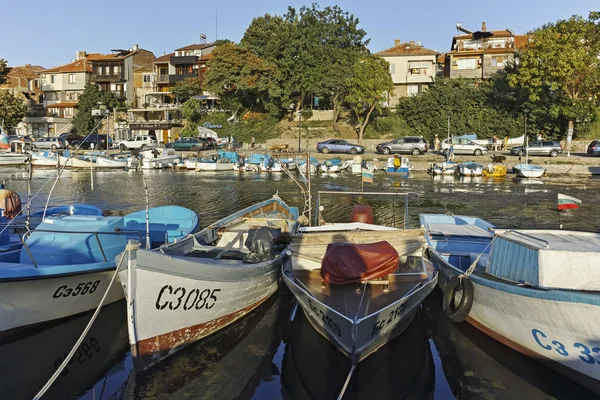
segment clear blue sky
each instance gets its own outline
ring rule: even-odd
[[[218,6],[218,38],[238,42],[254,17],[266,14],[285,14],[288,5],[298,8],[311,2],[272,0],[220,0],[215,2],[192,0],[167,1],[163,2],[132,0],[69,0],[53,1],[32,0],[28,1],[6,1],[2,8],[0,22],[0,57],[8,60],[11,67],[27,63],[41,65],[47,68],[68,63],[78,50],[108,53],[115,48],[130,48],[135,43],[159,56],[164,52],[170,53],[176,48],[199,42],[199,32],[206,33],[208,41],[214,41],[216,33],[216,15]],[[508,0],[492,2],[479,2],[460,0],[403,1],[399,0],[341,0],[337,2],[318,2],[323,7],[336,4],[360,19],[360,25],[371,39],[369,47],[373,53],[392,46],[395,39],[420,41],[423,46],[442,52],[448,51],[458,22],[472,30],[479,30],[482,21],[486,22],[488,30],[511,29],[519,35],[549,22],[576,14],[587,17],[590,10],[600,10],[600,2],[596,0]]]

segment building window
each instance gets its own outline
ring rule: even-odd
[[[502,56],[498,56],[496,57],[492,57],[491,62],[491,66],[496,67],[503,67],[505,62],[505,58]]]
[[[429,73],[430,67],[432,66],[432,62],[428,61],[409,61],[409,73],[412,75],[428,75]]]
[[[143,77],[143,82],[146,83],[151,83],[152,81],[152,75],[150,74],[144,74]]]
[[[113,66],[113,75],[115,75],[120,76],[121,74],[121,66]]]
[[[53,84],[55,83],[55,75],[51,75],[50,78],[50,83]]]
[[[74,74],[69,74],[69,83],[72,84],[76,83],[76,75]]]
[[[455,60],[457,68],[457,69],[461,70],[462,69],[476,69],[477,67],[477,59],[475,58],[460,58]]]
[[[407,88],[407,92],[408,96],[413,96],[417,95],[420,91],[420,85],[408,85]]]
[[[390,63],[390,74],[395,74],[395,63]]]

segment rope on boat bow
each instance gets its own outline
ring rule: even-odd
[[[496,237],[494,237],[483,250],[481,253],[479,253],[475,260],[474,260],[466,271],[458,277],[461,282],[464,277],[469,278],[475,270],[477,264],[481,258],[481,257],[492,244],[494,242],[495,238]]]
[[[69,353],[48,381],[33,398],[35,400],[39,400],[47,391],[59,376],[70,361],[81,344],[95,321],[102,307],[112,285],[117,275],[121,265],[128,251],[124,251],[121,256],[121,257],[109,284],[101,300],[89,322],[79,338]]]

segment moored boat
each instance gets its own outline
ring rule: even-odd
[[[295,207],[289,207],[279,197],[275,197],[246,208],[214,223],[196,234],[152,251],[138,249],[128,251],[129,263],[122,265],[120,271],[121,281],[128,300],[128,317],[132,324],[130,328],[130,345],[136,369],[144,370],[189,344],[219,330],[247,314],[271,296],[277,290],[280,265],[287,259],[286,249],[291,235],[296,230],[298,211]]]
[[[513,166],[513,170],[516,175],[520,177],[527,178],[539,178],[543,176],[546,172],[545,168],[536,165],[530,164],[519,164]]]
[[[412,167],[410,160],[408,158],[396,156],[397,157],[388,158],[386,166],[386,173],[389,175],[407,175],[411,171]],[[400,160],[399,165],[394,161],[398,158]]]
[[[123,298],[123,292],[117,283],[108,287],[116,266],[115,257],[123,251],[128,239],[132,238],[144,241],[148,235],[153,245],[183,237],[197,228],[199,220],[193,211],[177,206],[152,207],[149,211],[149,223],[150,233],[146,233],[146,211],[135,213],[123,217],[94,215],[48,215],[28,237],[20,249],[0,253],[0,332],[73,315],[96,308],[108,288],[105,305]]]
[[[180,160],[179,156],[174,148],[168,148],[161,147],[140,151],[137,157],[133,156],[129,157],[127,161],[127,168],[133,168],[140,167],[143,169],[163,169],[178,164]]]
[[[129,153],[118,153],[120,154],[108,155],[100,156],[95,159],[96,163],[96,167],[101,168],[115,168],[126,169],[128,161]]]
[[[333,173],[340,172],[346,169],[347,168],[347,164],[342,161],[341,159],[337,158],[333,158],[325,161],[321,164],[320,168],[321,172],[326,173]]]
[[[304,313],[314,328],[337,347],[339,351],[348,357],[354,366],[397,336],[408,326],[421,303],[436,285],[437,275],[431,266],[425,263],[421,256],[424,244],[422,232],[418,229],[399,229],[360,222],[352,222],[302,228],[291,244],[291,257],[282,268],[283,280],[297,300]]]
[[[600,234],[595,233],[559,230],[499,230],[480,218],[437,214],[423,214],[420,218],[428,246],[429,258],[440,273],[439,285],[444,293],[444,311],[454,323],[464,320],[504,344],[535,359],[545,362],[552,367],[600,394],[600,370],[595,356],[600,350],[600,324],[595,316],[600,315],[600,275],[590,272],[589,266],[597,265],[600,258]]]
[[[33,166],[44,167],[55,167],[59,166],[59,157],[58,153],[50,151],[46,151],[42,152],[34,152],[30,154],[32,158],[31,163]]]
[[[202,157],[196,161],[196,171],[232,171],[234,168],[235,161],[230,158],[231,157],[226,157],[225,152],[218,152],[218,153],[209,155]]]
[[[505,177],[507,173],[507,167],[504,165],[498,165],[488,164],[483,170],[483,176],[486,177],[496,178]]]
[[[455,175],[458,169],[458,164],[452,161],[443,161],[445,162],[431,164],[430,169],[429,167],[429,172],[434,175]]]
[[[464,162],[458,165],[460,174],[464,176],[474,176],[472,177],[482,176],[483,172],[483,165],[473,162]]]
[[[20,153],[4,152],[0,152],[0,165],[18,165],[25,164],[28,158],[27,154]]]

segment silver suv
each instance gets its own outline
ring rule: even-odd
[[[385,154],[398,153],[406,153],[414,155],[419,155],[427,152],[428,149],[427,144],[423,137],[415,136],[408,136],[404,137],[401,137],[389,142],[378,144],[376,148],[377,153]]]
[[[558,156],[563,150],[561,145],[558,141],[546,140],[537,140],[530,143],[525,150],[525,146],[520,146],[512,148],[510,152],[512,156],[513,155],[523,156],[526,152],[530,155],[544,155],[554,157]]]
[[[33,143],[33,150],[50,150],[65,149],[66,145],[65,141],[57,137],[40,137],[37,141]]]

